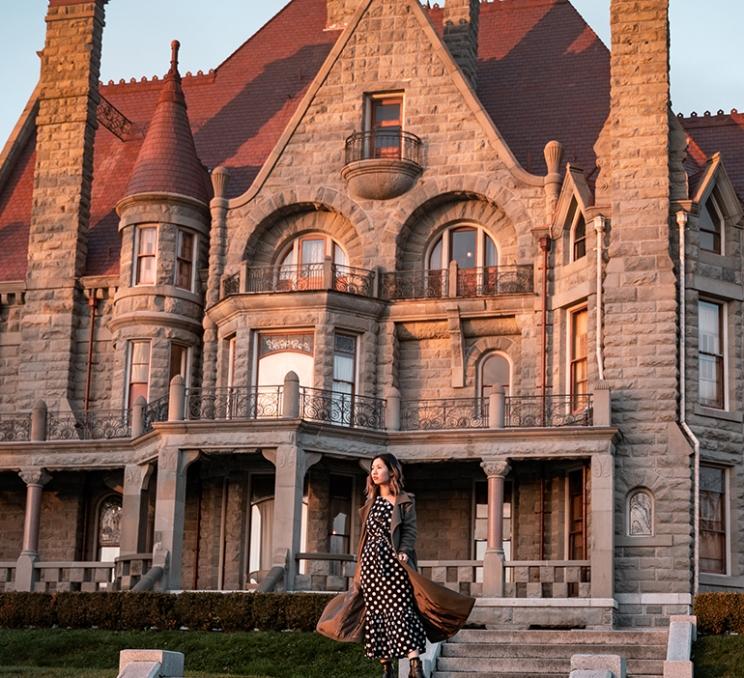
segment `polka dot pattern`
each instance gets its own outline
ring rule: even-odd
[[[390,540],[390,533],[393,505],[383,497],[377,497],[368,515],[365,527],[366,537],[362,558],[361,583],[366,609],[364,641],[365,655],[370,658],[403,658],[413,651],[424,652],[426,639],[423,625],[413,605],[413,592],[406,572],[397,559]]]

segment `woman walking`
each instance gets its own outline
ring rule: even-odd
[[[422,622],[414,606],[413,591],[406,571],[400,562],[408,562],[415,566],[416,516],[413,496],[403,491],[403,473],[399,461],[391,454],[383,454],[373,460],[367,483],[367,503],[363,510],[363,531],[361,555],[358,561],[361,565],[361,585],[366,611],[364,627],[364,649],[366,656],[381,661],[383,678],[393,678],[392,659],[408,657],[410,661],[410,678],[424,678],[420,654],[425,651],[426,638]]]
[[[421,657],[428,639],[432,643],[444,641],[454,635],[465,624],[474,604],[474,599],[460,594],[427,579],[416,571],[416,513],[413,495],[405,492],[402,466],[392,454],[382,454],[373,458],[367,482],[367,500],[361,511],[361,535],[357,551],[357,568],[348,592],[336,596],[326,605],[316,628],[319,633],[342,642],[363,642],[365,655],[380,662],[382,667],[382,678],[393,678],[393,660],[409,658],[410,662],[409,678],[425,678]]]

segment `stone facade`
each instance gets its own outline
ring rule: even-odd
[[[742,340],[742,208],[718,155],[693,182],[685,173],[685,131],[669,111],[667,0],[612,0],[611,108],[595,146],[598,175],[560,162],[571,150],[552,140],[545,148],[546,174],[526,172],[477,96],[478,39],[486,6],[470,0],[445,3],[441,35],[416,0],[327,0],[326,31],[345,27],[252,183],[232,184],[233,169],[214,168],[208,205],[177,64],[177,44],[156,106],[127,191],[116,200],[120,246],[117,273],[84,276],[97,72],[104,2],[51,2],[38,115],[36,175],[26,282],[0,285],[0,572],[16,570],[0,587],[48,586],[32,577],[37,562],[102,560],[101,501],[120,497],[120,563],[162,563],[165,573],[156,585],[164,589],[343,588],[350,574],[368,463],[385,450],[402,458],[419,513],[418,555],[427,574],[482,598],[477,620],[539,624],[542,610],[521,611],[519,597],[551,597],[551,624],[661,626],[668,614],[685,611],[699,588],[738,589],[744,586],[744,555],[737,548],[744,494],[739,487],[744,357]],[[700,568],[700,469],[708,464],[725,471],[728,512],[725,572],[715,575]],[[725,403],[719,409],[700,405],[699,300],[714,300],[723,310]],[[359,198],[347,184],[345,167],[363,163],[392,176],[408,162],[417,166],[410,189],[387,199]],[[400,124],[420,153],[370,145],[372,109],[385,94],[403,101]],[[725,219],[721,254],[703,251],[700,209],[714,189]],[[131,346],[134,341],[149,345],[145,406],[133,397]],[[189,176],[152,170],[177,151],[188,162]],[[363,140],[357,160],[344,155],[344,141],[356,135]],[[153,279],[140,280],[141,256],[153,256]],[[154,251],[142,253],[139,237],[155,228]],[[458,230],[474,234],[462,252],[454,245]],[[563,598],[587,598],[587,609],[560,605]],[[174,346],[188,352],[184,368],[173,365]],[[192,252],[178,251],[184,234],[195,239]],[[491,357],[503,361],[496,377],[486,368]],[[184,265],[191,284],[178,284]]]

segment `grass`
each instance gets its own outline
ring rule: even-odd
[[[725,636],[707,636],[699,637],[694,646],[693,650],[694,654],[695,678],[740,678],[744,673],[744,636],[732,635]]]
[[[118,632],[93,630],[0,630],[0,678],[111,678],[118,666],[119,650],[141,648],[171,650],[185,653],[186,678],[349,678],[371,678],[378,674],[378,665],[363,657],[361,646],[337,643],[312,633],[280,632],[219,633],[166,631]]]

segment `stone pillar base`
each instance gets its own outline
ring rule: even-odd
[[[35,578],[35,570],[34,565],[38,559],[38,554],[29,552],[27,553],[22,553],[19,557],[16,564],[15,585],[15,591],[22,592],[31,592],[34,590]]]
[[[504,593],[504,566],[505,560],[503,551],[488,549],[484,557],[484,568],[483,595],[493,597],[503,597]]]

